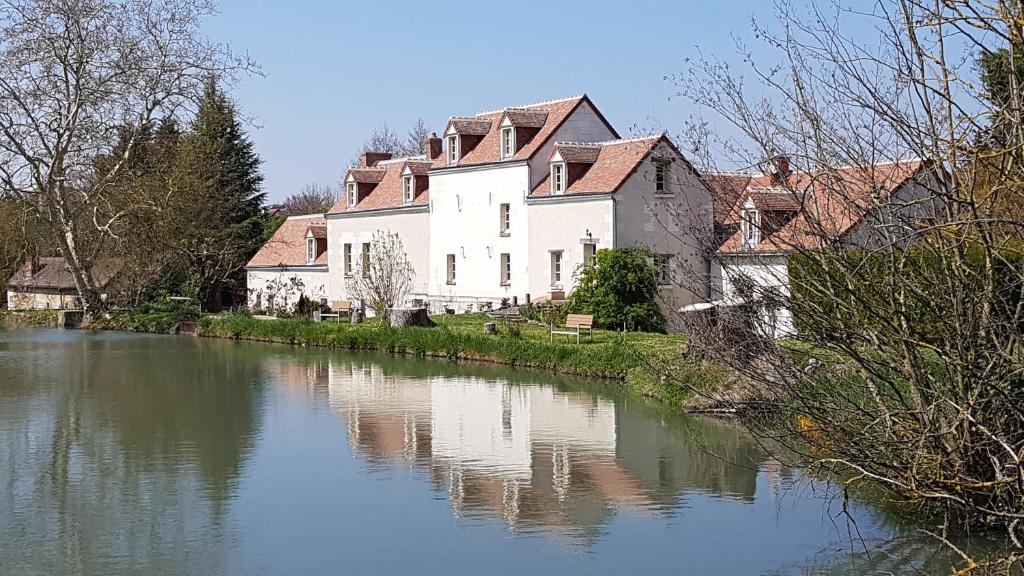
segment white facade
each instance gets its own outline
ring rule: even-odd
[[[745,296],[750,294],[743,287],[749,287],[755,295],[759,296],[770,290],[784,299],[790,296],[790,288],[788,266],[788,256],[784,254],[752,253],[748,254],[738,254],[720,255],[719,260],[711,265],[711,280],[712,300],[730,303],[741,302]],[[765,337],[781,338],[795,334],[796,330],[790,310],[783,308],[776,310],[761,310],[759,327]]]
[[[247,286],[250,309],[273,314],[292,311],[302,294],[312,301],[327,304],[329,300],[329,290],[328,285],[329,277],[327,265],[317,267],[291,267],[247,268]]]

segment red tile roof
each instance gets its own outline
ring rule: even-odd
[[[668,139],[664,134],[642,138],[610,141],[599,144],[597,158],[588,170],[565,190],[564,194],[599,193],[611,193],[616,191],[630,175],[634,173],[641,163],[660,141]],[[550,196],[550,173],[533,190],[531,197],[541,197]],[[565,150],[570,150],[575,145],[569,144]],[[570,151],[570,156],[576,153]]]
[[[286,266],[303,266],[310,265],[307,261],[307,245],[306,234],[311,229],[322,228],[326,238],[326,222],[322,216],[311,216],[289,217],[248,263],[247,267]],[[327,253],[325,250],[312,265],[324,267],[327,263]]]
[[[306,235],[307,239],[311,234],[314,239],[327,239],[327,229],[326,225],[307,225]]]
[[[423,181],[428,181],[426,174],[433,162],[419,157],[396,159],[378,163],[374,169],[380,172],[380,178],[368,193],[360,186],[360,200],[354,208],[348,207],[348,195],[344,194],[331,208],[328,213],[353,212],[399,207],[404,206],[402,183],[402,174],[407,166],[411,172],[418,177],[417,186],[421,186]],[[429,198],[429,191],[425,184],[423,189],[417,189],[412,206],[427,205]],[[345,179],[354,174],[365,169],[353,168],[349,172]]]
[[[385,174],[385,170],[382,168],[375,167],[373,168],[354,168],[350,169],[346,177],[351,176],[355,182],[362,183],[375,184],[381,182]]]
[[[516,108],[510,108],[505,110],[505,115],[514,126],[528,128],[539,128],[543,127],[547,120],[548,112],[542,109]]]
[[[65,290],[77,290],[73,276],[63,257],[43,257],[37,259],[38,269],[32,274],[32,260],[26,261],[7,282],[8,287],[23,290],[42,289]],[[101,258],[93,264],[91,271],[95,284],[102,289],[124,268],[124,263],[121,259],[109,258]]]
[[[602,144],[584,143],[556,143],[554,150],[552,152],[552,158],[557,152],[564,162],[569,163],[581,163],[592,164],[596,162],[602,148]]]
[[[511,160],[523,160],[528,159],[547,142],[554,133],[577,108],[585,102],[589,103],[592,108],[597,111],[586,95],[482,113],[472,118],[481,122],[489,122],[489,129],[478,144],[471,151],[464,151],[457,165],[463,166],[500,161],[500,121],[508,113],[522,120],[526,120],[526,113],[534,113],[535,117],[533,121],[537,122],[541,112],[545,113],[544,121],[535,134],[528,142],[516,142],[519,149]],[[442,154],[433,165],[435,169],[447,167],[447,154]],[[471,120],[465,118],[453,117],[449,123]],[[610,131],[615,134],[614,128],[605,121]],[[456,130],[463,133],[456,123]]]
[[[743,248],[740,227],[742,208],[748,197],[762,210],[793,210],[797,214],[783,226],[764,237],[754,251],[765,252],[787,251],[798,248],[815,248],[839,238],[859,223],[880,200],[884,200],[921,171],[926,166],[921,160],[910,160],[863,167],[850,167],[827,173],[822,171],[796,172],[789,175],[784,184],[771,175],[705,175],[704,179],[716,197],[722,199],[715,209],[716,223],[729,231],[718,250],[727,253],[749,251]],[[738,189],[745,179],[746,183],[744,189]],[[731,204],[726,204],[731,197],[735,198]]]

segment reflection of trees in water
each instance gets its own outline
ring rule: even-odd
[[[5,491],[12,499],[0,506],[0,516],[14,519],[2,541],[26,543],[12,560],[14,565],[57,573],[108,573],[135,566],[148,574],[209,573],[223,571],[225,541],[220,523],[258,428],[262,388],[258,352],[242,347],[229,348],[225,343],[105,334],[66,333],[58,343],[40,343],[49,348],[46,362],[32,366],[32,384],[19,396],[5,399],[6,421],[19,423],[0,429],[0,459],[10,463],[10,482]]]
[[[753,500],[758,472],[767,457],[739,427],[712,420],[694,419],[630,397],[611,400],[565,378],[555,387],[537,385],[529,374],[513,373],[517,383],[495,376],[501,372],[482,367],[452,368],[435,362],[380,363],[335,361],[330,368],[331,406],[345,419],[350,445],[374,469],[405,460],[426,471],[435,490],[447,492],[455,515],[502,517],[514,529],[550,529],[587,540],[596,539],[619,506],[634,506],[658,512],[673,510],[684,493],[697,490],[743,501]],[[482,428],[465,431],[467,441],[480,436],[512,442],[512,428],[531,422],[525,472],[514,470],[517,460],[493,462],[464,443],[457,447],[470,453],[452,454],[454,440],[447,436],[439,443],[438,418],[459,418],[458,424],[440,426],[443,431],[481,424]],[[435,395],[460,384],[466,389],[452,396],[456,402],[474,394],[489,402],[478,406],[474,419],[453,409]],[[570,423],[609,418],[611,437],[579,437],[586,429]],[[482,413],[493,413],[493,421],[479,422]],[[530,406],[524,415],[509,406]],[[564,405],[562,413],[548,409],[553,404]],[[538,431],[537,418],[545,420]],[[600,425],[590,432],[600,434]]]

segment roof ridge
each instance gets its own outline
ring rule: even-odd
[[[377,162],[374,167],[378,167],[382,165],[396,164],[397,163],[406,162],[425,161],[425,154],[419,154],[419,155],[399,157],[392,158],[387,160],[382,160]]]
[[[318,214],[293,215],[286,217],[286,221],[307,219],[320,218],[322,219],[324,216],[323,212]]]
[[[603,144],[599,142],[595,143],[595,142],[568,141],[567,141],[555,141],[554,146],[584,147],[600,148]]]
[[[595,142],[594,144],[603,146],[636,142],[647,140],[659,139],[668,135],[666,130],[659,133],[623,139],[617,139]]]
[[[506,107],[480,112],[476,114],[477,117],[499,113],[511,109],[525,109],[534,108],[540,106],[555,104],[583,98],[587,97],[586,92],[572,96],[536,102],[524,105]]]

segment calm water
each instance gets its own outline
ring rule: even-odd
[[[559,573],[858,574],[879,570],[902,573],[912,567],[948,572],[931,543],[892,527],[884,515],[866,505],[850,504],[855,527],[840,515],[841,501],[825,499],[826,487],[797,477],[768,458],[739,428],[726,422],[689,418],[639,398],[615,394],[613,387],[496,368],[175,337],[65,331],[0,331],[0,574],[151,575],[404,573],[489,574]]]

